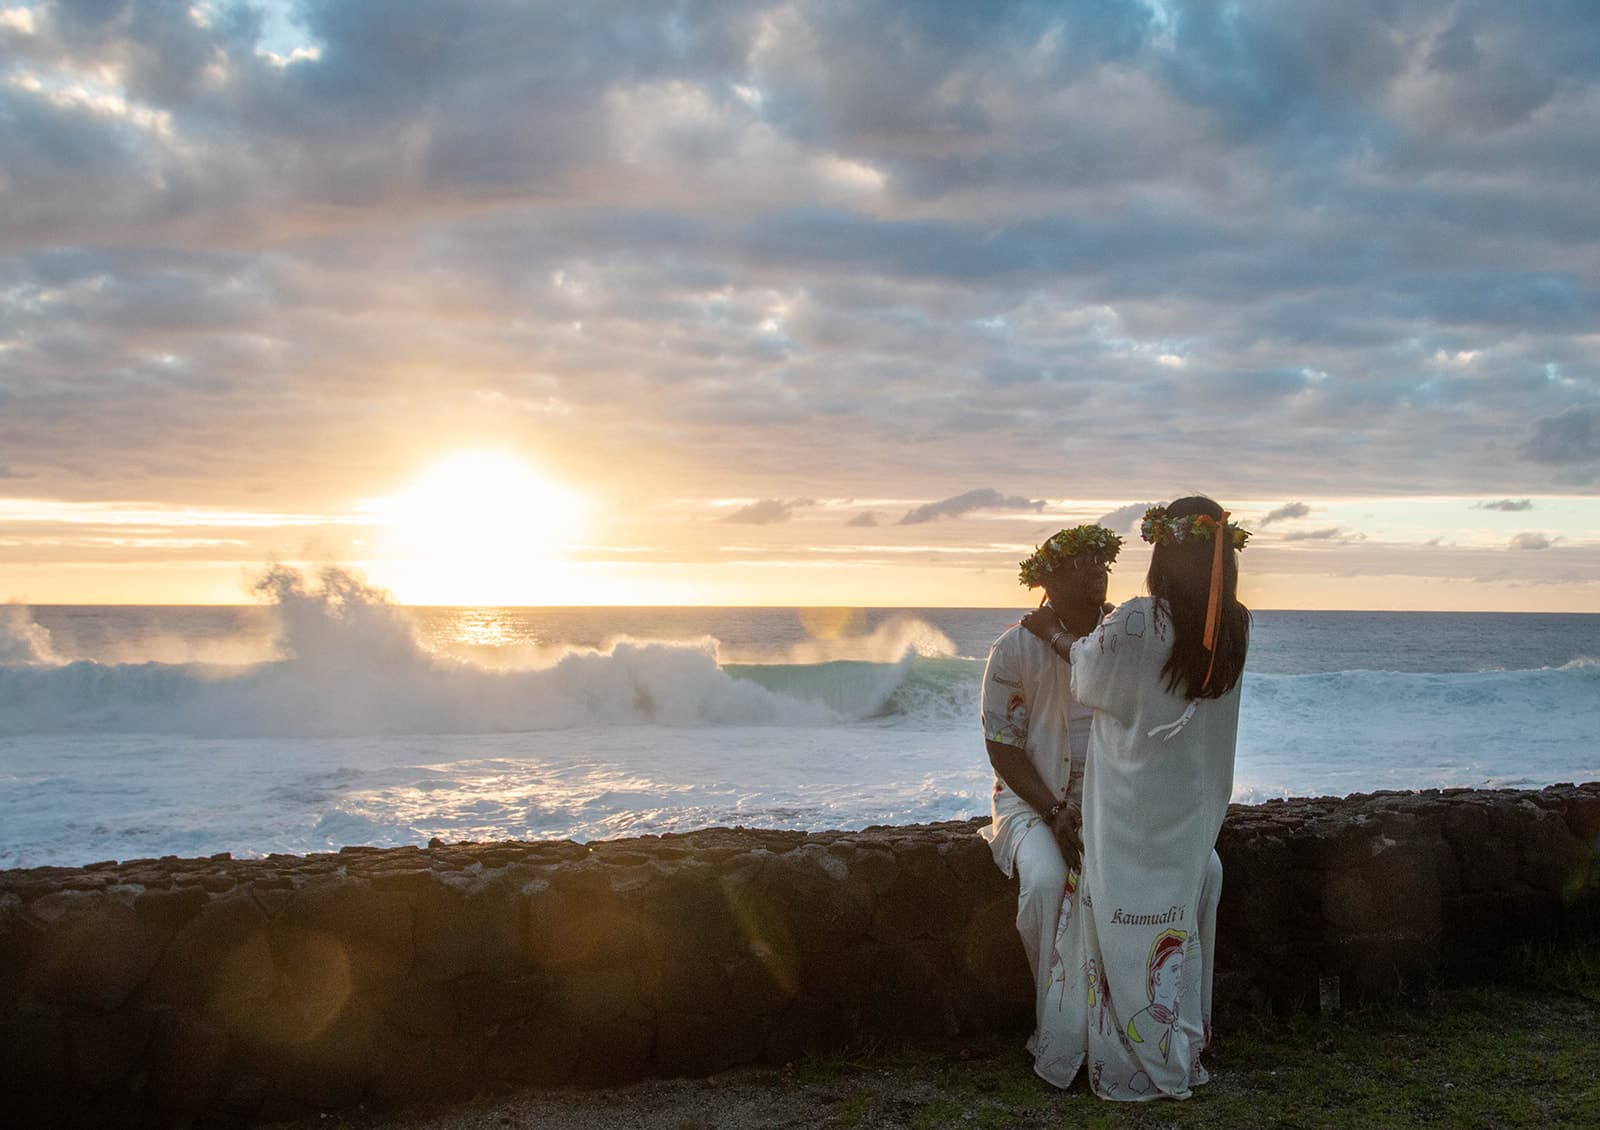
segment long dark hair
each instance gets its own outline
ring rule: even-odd
[[[1241,676],[1247,655],[1251,614],[1237,599],[1237,552],[1229,541],[1223,555],[1223,583],[1214,659],[1203,643],[1214,544],[1210,539],[1192,538],[1155,544],[1147,577],[1148,592],[1169,614],[1174,626],[1174,646],[1162,670],[1169,691],[1191,698],[1219,698],[1233,689]],[[1216,502],[1200,495],[1176,500],[1165,509],[1169,518],[1205,515],[1221,522],[1223,510]],[[1207,667],[1211,668],[1210,682],[1206,683]]]

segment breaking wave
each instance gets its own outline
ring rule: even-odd
[[[26,608],[12,605],[0,631],[0,733],[166,733],[226,737],[519,732],[617,724],[814,726],[915,713],[944,718],[980,665],[948,657],[952,650],[935,629],[911,621],[833,645],[813,644],[805,662],[721,664],[715,638],[671,642],[616,639],[594,648],[563,648],[540,653],[534,666],[508,667],[451,656],[425,646],[406,612],[349,573],[327,568],[314,585],[293,569],[275,567],[256,586],[276,620],[275,659],[244,664],[64,661],[51,650],[48,632],[28,620]],[[886,660],[825,658],[842,651],[894,656]]]

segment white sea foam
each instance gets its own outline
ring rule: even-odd
[[[823,694],[786,694],[752,680],[735,678],[717,664],[715,640],[681,643],[616,639],[606,649],[566,648],[545,667],[506,670],[444,657],[425,647],[405,613],[347,574],[329,569],[315,588],[291,570],[274,570],[259,586],[273,601],[279,622],[278,660],[240,666],[147,663],[109,664],[88,660],[43,667],[37,646],[16,651],[23,662],[0,667],[0,734],[96,731],[240,736],[478,733],[563,729],[592,724],[719,725],[810,725],[838,719]],[[14,628],[10,636],[24,644],[36,637]],[[865,696],[873,706],[887,690]]]

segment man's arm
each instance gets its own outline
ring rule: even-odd
[[[1051,821],[1050,810],[1063,800],[1056,796],[1045,783],[1025,749],[992,740],[986,740],[986,749],[995,772],[1005,784],[1044,819],[1049,820],[1066,862],[1075,866],[1082,848],[1081,835],[1081,810],[1075,800],[1063,803]]]
[[[1070,663],[1071,646],[1077,638],[1087,634],[1097,625],[1098,619],[1114,611],[1115,606],[1109,602],[1104,602],[1096,614],[1091,614],[1090,618],[1094,623],[1083,631],[1075,632],[1062,621],[1052,607],[1046,606],[1032,610],[1023,617],[1020,622],[1023,628],[1047,644],[1059,659]]]
[[[1027,739],[1031,706],[1018,665],[1016,633],[1004,634],[991,649],[981,693],[986,750],[999,779],[1045,819],[1049,820],[1065,859],[1075,863],[1081,846],[1076,830],[1081,824],[1081,814],[1076,802],[1056,807],[1064,798],[1056,797],[1038,772],[1024,746]],[[1052,808],[1058,808],[1053,819],[1050,815]]]

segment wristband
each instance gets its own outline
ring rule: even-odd
[[[1048,811],[1047,818],[1052,824],[1059,813],[1065,806],[1067,802],[1063,801],[1057,801]]]

